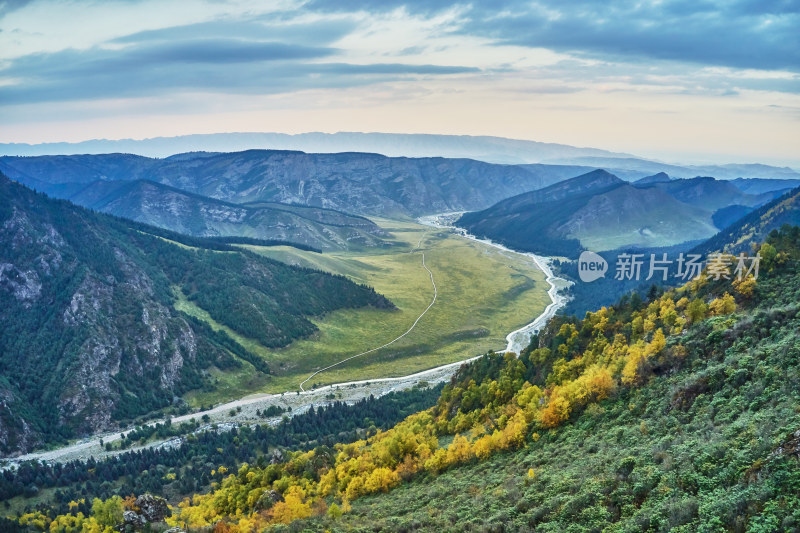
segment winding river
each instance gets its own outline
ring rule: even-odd
[[[551,301],[542,313],[531,322],[510,333],[506,337],[507,345],[504,351],[518,353],[529,344],[531,336],[537,332],[567,303],[568,299],[561,291],[572,283],[554,275],[551,265],[553,259],[527,252],[519,252],[487,239],[481,239],[468,233],[462,228],[457,227],[453,224],[464,212],[451,212],[421,217],[417,221],[424,225],[442,229],[449,229],[468,239],[499,249],[506,252],[524,256],[532,260],[546,276],[546,281],[549,285],[548,294]]]
[[[258,410],[273,405],[292,408],[292,414],[302,413],[311,406],[327,403],[331,394],[335,394],[338,401],[353,402],[370,395],[379,396],[394,391],[408,389],[421,382],[434,383],[446,381],[465,363],[482,357],[478,355],[467,360],[446,364],[406,376],[355,381],[325,386],[310,390],[292,391],[281,394],[255,394],[216,406],[208,410],[171,418],[174,424],[209,415],[210,422],[225,425],[264,422],[258,415]],[[515,251],[486,239],[480,239],[453,225],[462,213],[456,212],[422,217],[418,219],[420,224],[439,229],[445,229],[458,233],[463,237],[508,252],[529,257],[545,275],[549,285],[548,294],[551,301],[542,313],[527,324],[507,335],[505,351],[519,353],[529,342],[531,336],[547,323],[568,300],[560,291],[571,283],[554,275],[551,266],[551,258]],[[0,459],[0,471],[26,460],[38,460],[50,462],[59,462],[97,458],[118,453],[105,451],[101,443],[114,442],[120,438],[120,431],[84,439],[76,443],[53,450],[34,452],[16,458]],[[424,265],[424,255],[421,264],[430,275],[434,294],[432,302],[417,320],[416,324],[435,302],[436,287],[432,272]],[[164,442],[152,443],[145,447],[179,445],[183,437],[177,437]],[[421,240],[412,252],[420,250]],[[279,417],[268,422],[277,424]],[[156,420],[146,425],[151,425],[164,420]],[[306,381],[326,368],[310,376]]]

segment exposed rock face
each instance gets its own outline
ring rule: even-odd
[[[148,494],[144,494],[136,497],[135,505],[140,509],[139,513],[150,523],[161,522],[167,517],[171,516],[171,512],[165,499]]]
[[[112,416],[122,392],[116,379],[120,374],[139,377],[156,374],[155,380],[161,387],[172,388],[181,380],[180,372],[185,360],[196,358],[197,344],[194,333],[186,322],[155,297],[151,278],[119,248],[109,258],[118,274],[101,275],[79,267],[77,257],[60,233],[52,225],[39,223],[22,210],[14,207],[12,215],[0,228],[0,240],[10,245],[9,253],[0,260],[0,294],[13,299],[32,314],[55,315],[47,327],[63,341],[65,350],[73,354],[70,361],[61,361],[60,385],[53,390],[58,424],[73,426],[80,434],[113,428]],[[0,450],[25,450],[36,441],[33,428],[12,408],[21,398],[11,385],[0,393]],[[47,364],[41,354],[31,353],[23,364]],[[66,296],[66,305],[60,309],[52,302],[55,290]],[[15,322],[10,308],[0,309],[0,320]],[[122,312],[122,308],[139,308],[134,317]]]
[[[787,440],[783,443],[773,452],[772,456],[787,455],[793,455],[800,459],[800,430],[797,430],[787,438]]]
[[[21,271],[13,265],[8,263],[2,263],[0,266],[0,284],[4,289],[12,294],[17,300],[25,302],[29,306],[31,301],[38,299],[41,291],[41,284],[35,271],[29,270],[25,272]]]
[[[275,464],[279,464],[285,461],[285,456],[283,452],[279,449],[273,450],[269,460],[270,460],[270,464],[274,465]]]
[[[123,531],[129,527],[135,530],[139,530],[143,528],[147,523],[146,519],[141,515],[133,511],[124,511],[123,516],[124,526],[120,529]]]
[[[141,415],[170,406],[188,390],[211,386],[207,370],[213,366],[221,370],[240,368],[245,362],[264,375],[270,373],[267,363],[228,337],[175,309],[176,293],[186,288],[199,306],[237,332],[250,317],[244,313],[257,310],[248,330],[264,336],[264,345],[281,346],[316,330],[309,318],[337,309],[371,306],[390,308],[393,304],[367,287],[358,286],[344,278],[308,270],[301,270],[228,247],[220,250],[197,248],[188,250],[151,235],[132,223],[41,196],[0,176],[0,456],[20,454],[36,445],[113,429]]]
[[[165,499],[148,494],[144,494],[137,497],[134,504],[134,510],[128,510],[123,513],[123,523],[120,530],[127,530],[131,529],[138,531],[143,529],[150,524],[160,523],[164,521],[167,517],[171,516],[171,512]]]
[[[256,503],[256,509],[261,510],[265,510],[269,509],[276,503],[283,499],[282,495],[276,490],[265,490]]]
[[[50,424],[69,427],[79,434],[115,428],[113,418],[130,380],[139,380],[141,385],[173,390],[181,381],[184,362],[196,360],[198,347],[196,334],[189,324],[155,294],[152,277],[119,247],[108,254],[106,273],[86,267],[80,256],[91,251],[76,249],[53,224],[36,218],[23,201],[11,206],[10,216],[0,223],[0,246],[6,250],[0,259],[0,323],[9,335],[0,337],[0,348],[6,352],[0,362],[0,454],[27,451],[39,442],[37,435],[41,430],[28,422],[26,403],[32,402]],[[23,376],[52,376],[49,380],[33,384]],[[39,346],[43,346],[50,351],[42,354]]]

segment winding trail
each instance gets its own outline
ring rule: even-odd
[[[372,353],[387,347],[402,339],[412,331],[423,317],[431,308],[435,304],[438,293],[433,274],[430,269],[426,266],[424,252],[420,248],[423,241],[428,234],[427,230],[420,238],[416,247],[409,252],[410,253],[421,251],[422,262],[422,267],[428,272],[433,289],[433,296],[432,300],[425,310],[419,315],[407,331],[394,339],[380,346],[346,358],[333,364],[316,371],[301,382],[299,387],[302,392],[306,392],[303,385],[317,375],[353,359]]]

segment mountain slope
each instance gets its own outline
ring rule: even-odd
[[[666,246],[689,240],[706,238],[715,232],[710,212],[682,203],[656,186],[636,187],[603,170],[597,170],[578,177],[535,191],[504,200],[486,210],[463,215],[457,224],[475,235],[486,237],[519,249],[549,254],[575,256],[584,248],[600,251],[627,246]]]
[[[782,191],[783,194],[789,190],[800,186],[800,179],[752,179],[738,178],[731,181],[735,186],[744,192],[750,194],[760,194],[772,191]]]
[[[175,310],[173,305],[180,294],[238,333],[269,346],[283,346],[316,330],[309,318],[335,309],[367,306],[392,307],[388,301],[370,289],[324,273],[294,268],[221,244],[195,240],[84,209],[64,201],[50,200],[0,176],[0,369],[0,452],[7,454],[68,437],[112,428],[119,422],[180,402],[179,395],[198,387],[214,387],[204,370],[214,367],[224,370],[249,365],[263,380],[269,371],[266,361],[250,353],[227,336]],[[169,243],[170,237],[191,244],[194,248]]]
[[[795,386],[800,378],[800,321],[798,317],[800,233],[795,227],[789,248],[772,243],[792,257],[791,263],[760,277],[755,294],[733,314],[700,319],[683,335],[668,339],[665,347],[638,366],[641,381],[629,387],[621,383],[608,398],[570,411],[570,421],[552,430],[541,430],[535,419],[518,450],[485,458],[469,456],[463,443],[454,453],[468,458],[443,474],[418,476],[384,494],[378,493],[353,501],[349,512],[338,518],[314,516],[294,524],[295,529],[327,529],[334,532],[364,529],[396,531],[486,531],[501,526],[504,531],[796,531],[800,523],[800,394]],[[507,361],[487,379],[485,368],[460,374],[443,393],[442,398],[457,398],[452,408],[468,414],[476,393],[504,383],[522,365],[536,378],[530,367],[546,364],[543,351],[570,344],[555,325],[518,361]],[[548,383],[544,402],[552,402],[552,391],[580,369],[604,360],[599,348],[583,344],[576,350],[570,346],[565,357],[554,362],[550,376],[537,382],[525,375],[531,384]],[[623,301],[610,316],[594,312],[574,326],[585,343],[604,337],[595,326],[605,317],[609,325],[626,316],[631,302]],[[725,286],[682,293],[708,300],[724,294]],[[626,320],[615,334],[629,336],[632,323]],[[661,307],[663,297],[654,304]]]
[[[368,247],[389,246],[382,238],[389,235],[366,218],[319,208],[301,208],[277,203],[257,206],[233,204],[189,193],[161,184],[144,180],[130,181],[97,181],[76,192],[66,195],[66,199],[85,207],[185,234],[202,237],[220,236],[227,237],[247,237],[268,240],[278,240],[297,243],[323,250],[344,250],[355,246]]]
[[[710,253],[720,251],[736,255],[743,252],[751,252],[752,246],[765,240],[769,233],[780,228],[785,224],[794,225],[800,225],[800,188],[797,188],[749,213],[721,231],[704,243],[696,247],[692,252],[697,253]]]
[[[651,183],[645,186],[660,188],[678,200],[685,203],[713,211],[732,205],[757,206],[765,203],[773,199],[781,193],[774,191],[769,191],[757,195],[744,193],[731,182],[720,180],[710,177],[698,177],[689,179],[681,179]],[[636,184],[641,186],[641,181]]]
[[[667,174],[663,172],[659,172],[659,173],[641,178],[635,181],[634,184],[639,185],[644,185],[658,183],[666,183],[670,182],[672,178]]]
[[[182,501],[166,524],[188,530],[208,528],[237,532],[258,530],[405,531],[531,531],[727,531],[792,531],[800,519],[800,388],[800,305],[800,228],[793,227],[770,236],[769,242],[785,259],[771,263],[758,279],[737,283],[704,277],[645,301],[631,297],[579,319],[556,316],[520,355],[488,353],[458,371],[432,408],[412,415],[391,428],[361,440],[282,454],[273,461],[245,464],[209,475],[215,482],[209,494],[193,494]],[[48,518],[35,513],[21,521],[37,518],[47,525]],[[124,502],[112,499],[110,504],[122,509]],[[242,431],[244,442],[254,433]],[[187,467],[181,474],[197,475]]]
[[[0,157],[0,169],[14,179],[33,186],[39,183],[64,186],[69,183],[88,183],[96,181],[147,179],[200,195],[236,203],[259,202],[280,202],[335,209],[353,213],[377,215],[414,215],[485,208],[502,199],[550,184],[560,179],[560,175],[536,173],[514,165],[495,165],[468,159],[420,158],[392,158],[366,153],[309,154],[298,152],[253,150],[244,152],[217,154],[206,154],[202,157],[155,159],[119,154],[97,156],[17,157]]]

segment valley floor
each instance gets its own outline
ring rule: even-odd
[[[251,248],[256,251],[287,262],[339,273],[375,287],[398,305],[400,311],[364,310],[335,312],[319,321],[320,332],[313,339],[297,342],[283,350],[269,350],[219,324],[183,297],[177,307],[227,332],[252,351],[266,358],[279,377],[266,383],[251,378],[258,373],[220,374],[219,381],[227,386],[228,394],[195,393],[190,399],[200,406],[210,402],[217,406],[171,419],[175,424],[208,416],[205,426],[265,422],[257,411],[273,406],[289,409],[292,416],[315,406],[335,401],[354,402],[371,395],[379,396],[425,383],[433,384],[449,380],[461,364],[490,349],[503,350],[509,342],[506,333],[533,322],[543,324],[564,303],[556,285],[544,282],[553,280],[551,272],[527,256],[456,234],[445,226],[434,227],[408,222],[382,220],[378,223],[398,236],[398,246],[392,250],[319,255],[290,248]],[[298,384],[316,369],[309,364],[307,353],[323,354],[328,361],[345,353],[346,346],[371,346],[364,343],[388,338],[387,332],[416,322],[417,326],[397,342],[373,351],[360,360],[348,361],[313,377],[314,389],[297,392]],[[120,451],[106,451],[103,444],[119,440],[121,431],[95,436],[55,450],[35,452],[15,459],[8,464],[29,460],[57,462],[104,457]],[[145,447],[178,445],[181,437],[148,443]],[[433,275],[439,295],[431,306]],[[429,269],[420,264],[423,249]]]
[[[429,272],[422,267],[420,253],[409,253],[419,244],[438,290],[437,300],[410,334],[390,345],[321,373],[303,386],[307,389],[334,383],[403,376],[445,364],[461,361],[489,350],[502,350],[507,344],[506,335],[540,316],[550,302],[544,273],[530,258],[460,236],[445,228],[432,228],[410,221],[375,219],[377,223],[396,237],[393,248],[319,254],[286,247],[249,247],[253,251],[284,262],[344,275],[357,282],[369,285],[395,303],[397,311],[366,309],[336,311],[314,321],[320,330],[309,338],[297,341],[282,349],[268,349],[221,326],[184,298],[177,304],[180,309],[226,331],[250,351],[264,358],[273,370],[273,376],[264,379],[246,368],[237,373],[217,373],[217,391],[191,393],[187,399],[193,407],[224,402],[248,393],[275,393],[298,389],[298,385],[316,371],[355,355],[383,345],[403,334],[431,303],[433,291]]]

